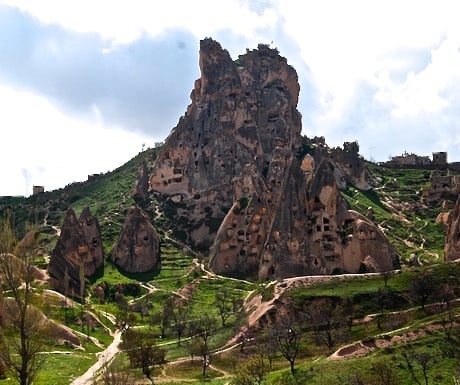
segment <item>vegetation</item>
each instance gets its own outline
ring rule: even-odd
[[[459,381],[460,333],[459,323],[460,263],[442,263],[443,229],[434,219],[443,207],[420,204],[420,193],[429,183],[429,172],[422,170],[389,170],[369,164],[376,189],[365,192],[350,188],[343,193],[351,208],[365,213],[371,206],[376,221],[402,257],[402,267],[398,272],[352,277],[337,276],[325,281],[288,286],[282,282],[256,283],[209,274],[203,267],[206,263],[202,256],[193,254],[171,237],[172,228],[152,195],[154,210],[150,214],[163,239],[161,268],[146,274],[126,274],[108,261],[97,275],[87,282],[86,301],[78,303],[69,298],[64,300],[47,291],[47,284],[36,280],[37,267],[43,269],[57,238],[56,232],[69,206],[79,213],[87,206],[99,218],[106,256],[118,238],[127,208],[134,203],[130,195],[135,175],[142,159],[151,163],[156,155],[155,150],[148,150],[113,172],[98,176],[92,181],[72,184],[63,189],[27,198],[8,197],[0,199],[0,276],[0,308],[21,310],[7,314],[15,322],[5,323],[6,312],[0,312],[0,385],[25,384],[68,384],[96,362],[96,355],[110,345],[117,328],[123,330],[122,350],[111,362],[106,362],[95,385],[130,385],[160,378],[171,383],[242,384],[361,384],[365,385],[454,384]],[[40,234],[32,248],[18,252],[16,239],[24,237],[29,223],[34,223]],[[60,343],[53,324],[67,325],[80,340],[80,347]],[[277,307],[260,319],[260,323],[251,323],[248,317],[253,310],[273,300],[276,294],[281,296],[275,301]],[[413,254],[421,261],[419,265],[409,265]],[[248,198],[240,201],[241,210],[248,206]],[[20,351],[21,342],[30,350]]]

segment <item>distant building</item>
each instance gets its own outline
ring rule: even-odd
[[[162,142],[155,142],[154,144],[154,148],[158,148],[163,146],[164,144],[163,140]]]
[[[98,174],[92,174],[88,175],[87,181],[90,182],[92,182],[98,179],[102,174],[100,173]]]
[[[408,153],[405,151],[402,155],[393,157],[391,158],[390,163],[401,165],[430,165],[431,161],[429,157],[427,156],[420,156],[414,153]]]
[[[436,165],[447,165],[447,152],[433,152],[432,155],[433,159],[432,163]]]
[[[43,193],[44,193],[45,189],[44,190],[44,186],[35,186],[34,184],[33,189],[33,195],[37,195]]]

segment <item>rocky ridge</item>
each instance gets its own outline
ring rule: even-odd
[[[191,96],[191,103],[167,139],[154,165],[149,187],[164,201],[165,212],[177,226],[175,234],[193,247],[209,252],[211,269],[218,273],[236,276],[255,277],[261,279],[289,277],[297,275],[389,270],[398,265],[396,253],[378,228],[370,219],[348,209],[339,191],[351,184],[360,189],[370,189],[370,182],[356,143],[345,143],[343,148],[329,149],[322,138],[309,139],[301,135],[301,117],[297,109],[299,86],[296,72],[278,52],[264,44],[233,61],[227,51],[210,38],[200,43],[200,63],[201,77],[195,83]]]

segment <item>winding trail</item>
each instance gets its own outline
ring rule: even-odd
[[[82,375],[73,380],[70,385],[89,385],[93,384],[94,379],[98,377],[102,368],[112,360],[119,351],[119,345],[121,341],[121,337],[122,333],[120,330],[116,330],[114,334],[114,338],[112,342],[104,351],[97,353],[97,361]]]

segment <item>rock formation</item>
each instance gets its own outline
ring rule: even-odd
[[[144,202],[148,198],[149,182],[149,178],[147,164],[144,159],[140,168],[133,188],[132,195],[133,199],[139,204]]]
[[[126,217],[124,225],[118,241],[111,254],[111,260],[126,272],[135,273],[140,273],[149,271],[155,268],[160,262],[160,249],[159,245],[160,241],[156,231],[147,213],[137,206],[132,206]]]
[[[80,275],[80,269],[82,268],[85,277],[91,277],[103,264],[103,256],[102,242],[97,219],[91,215],[91,211],[87,208],[83,210],[79,221],[71,208],[67,212],[61,230],[60,236],[51,254],[50,261],[48,265],[48,271],[51,277],[51,284],[58,290],[69,295],[73,294],[78,296],[81,288]],[[68,284],[66,282],[66,274],[68,277]]]
[[[85,276],[88,277],[94,275],[97,269],[103,265],[104,259],[104,252],[99,224],[97,218],[92,215],[90,210],[87,206],[82,212],[79,219],[79,222],[89,248],[89,256],[91,257],[85,260],[84,268]]]
[[[460,194],[458,197],[453,211],[450,213],[447,225],[446,242],[444,251],[445,257],[445,261],[452,261],[460,258]]]
[[[296,72],[276,50],[262,44],[233,61],[226,50],[213,40],[205,38],[200,45],[200,63],[201,77],[196,82],[187,111],[167,139],[156,161],[150,180],[150,186],[163,200],[166,215],[173,219],[177,227],[176,235],[194,247],[205,251],[210,250],[210,266],[215,272],[229,275],[257,277],[261,279],[287,277],[296,275],[385,270],[397,265],[397,256],[380,231],[370,220],[348,210],[339,190],[350,184],[363,189],[370,188],[367,172],[359,155],[357,143],[345,143],[343,148],[329,149],[322,138],[309,139],[301,135],[301,117],[297,109],[299,86]]]

